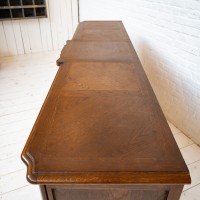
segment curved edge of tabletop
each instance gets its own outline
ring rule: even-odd
[[[55,173],[57,174],[51,173],[44,173],[34,172],[34,159],[30,156],[26,154],[24,149],[20,157],[27,166],[27,173],[26,177],[28,181],[32,184],[177,184],[191,184],[191,179],[189,173],[185,172],[77,172]]]
[[[46,97],[38,115],[35,122],[30,134],[26,143],[21,154],[21,160],[26,164],[27,168],[27,178],[28,182],[35,184],[39,183],[38,182],[37,179],[37,175],[34,174],[36,173],[33,173],[34,169],[34,158],[29,154],[28,156],[28,152],[29,144],[30,144],[35,133],[35,131],[36,125],[40,118],[42,112],[46,104],[47,100],[49,97],[53,89],[54,85],[55,82],[58,76],[59,72],[61,68],[58,68],[58,70],[55,76],[51,86]]]
[[[25,152],[22,152],[21,157],[22,161],[26,164],[27,168],[27,170],[26,177],[28,182],[33,184],[37,184],[38,183],[37,180],[37,176],[32,174],[33,164],[31,160],[29,159],[28,158],[24,153]]]

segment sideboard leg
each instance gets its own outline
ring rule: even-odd
[[[173,185],[175,186],[171,186],[170,189],[169,194],[167,200],[179,200],[183,189],[183,185]]]
[[[47,193],[45,185],[40,185],[40,187],[39,185],[42,197],[43,200],[49,200],[47,194]]]

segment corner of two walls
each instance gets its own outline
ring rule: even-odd
[[[167,119],[171,122],[197,143],[200,144],[200,2],[195,0],[171,1],[173,0],[126,0],[122,1],[118,0],[103,1],[80,0],[80,17],[81,21],[86,20],[122,20],[127,30],[137,52],[146,73]]]

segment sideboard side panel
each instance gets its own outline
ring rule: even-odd
[[[180,197],[183,189],[184,185],[174,185],[176,186],[171,186],[167,200],[179,200]]]
[[[47,193],[46,187],[47,186],[43,185],[38,186],[40,187],[40,189],[42,197],[43,200],[49,200]]]

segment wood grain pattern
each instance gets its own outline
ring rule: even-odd
[[[145,191],[145,192],[142,190],[135,191],[127,190],[71,190],[73,189],[69,190],[56,189],[58,190],[53,190],[52,192],[55,200],[63,200],[67,199],[74,200],[94,200],[92,199],[99,200],[112,200],[123,199],[130,200],[134,199],[141,200],[150,200],[154,199],[159,200],[164,200],[167,195],[167,191],[153,190]]]
[[[70,177],[69,182],[74,181],[78,181],[75,177],[81,182],[87,182],[87,179],[81,178],[81,174],[77,173],[75,176],[69,173],[82,172],[87,173],[88,181],[91,182],[91,174],[94,175],[93,181],[100,182],[108,181],[105,173],[110,172],[110,178],[114,175],[121,177],[121,181],[126,181],[128,175],[135,177],[134,182],[140,177],[134,172],[142,172],[141,184],[148,180],[152,182],[157,181],[163,182],[164,176],[171,173],[172,177],[178,175],[184,179],[177,179],[178,183],[187,179],[187,168],[178,149],[158,104],[153,103],[157,100],[151,91],[149,84],[146,79],[146,84],[138,78],[141,72],[141,68],[137,68],[133,63],[117,63],[75,62],[64,64],[59,70],[43,109],[33,130],[34,137],[26,151],[30,158],[33,159],[34,165],[33,171],[37,173],[38,181],[44,182],[41,177],[45,178],[45,174],[48,170],[50,176],[53,173],[58,175],[68,173],[68,176],[63,176],[63,181],[59,176],[59,181],[67,182],[66,177]],[[151,173],[159,175],[150,180]],[[97,177],[94,172],[101,172]],[[145,180],[145,172],[147,172],[147,179]],[[41,161],[35,163],[34,159]],[[34,181],[32,176],[30,181]],[[117,173],[126,172],[118,175]],[[102,175],[106,176],[101,179]]]
[[[148,199],[178,199],[184,183],[190,183],[190,175],[160,107],[137,56],[134,49],[129,41],[107,41],[82,41],[76,40],[68,42],[61,53],[62,63],[27,142],[21,157],[28,166],[27,177],[31,183],[46,184],[129,184],[144,184],[141,189],[135,188],[133,192],[126,188],[120,192],[114,189],[106,190],[94,190],[83,191],[80,187],[78,192],[61,188],[47,188],[49,199],[80,199],[80,197],[87,199],[117,199],[121,198],[128,199],[135,198],[139,200]],[[160,190],[155,187],[146,192],[146,184],[164,184],[167,188]],[[107,23],[103,22],[96,26],[108,28]],[[176,187],[168,186],[169,184],[180,185]],[[114,24],[109,27],[117,27],[119,23]],[[94,23],[90,22],[92,28]]]
[[[49,200],[57,200],[72,199],[76,200],[89,199],[100,199],[111,200],[124,199],[129,200],[133,199],[140,200],[174,200],[179,199],[180,195],[180,191],[181,191],[183,186],[179,185],[130,185],[122,184],[124,185],[103,184],[97,185],[93,184],[95,185],[46,185],[45,187],[48,194]]]

